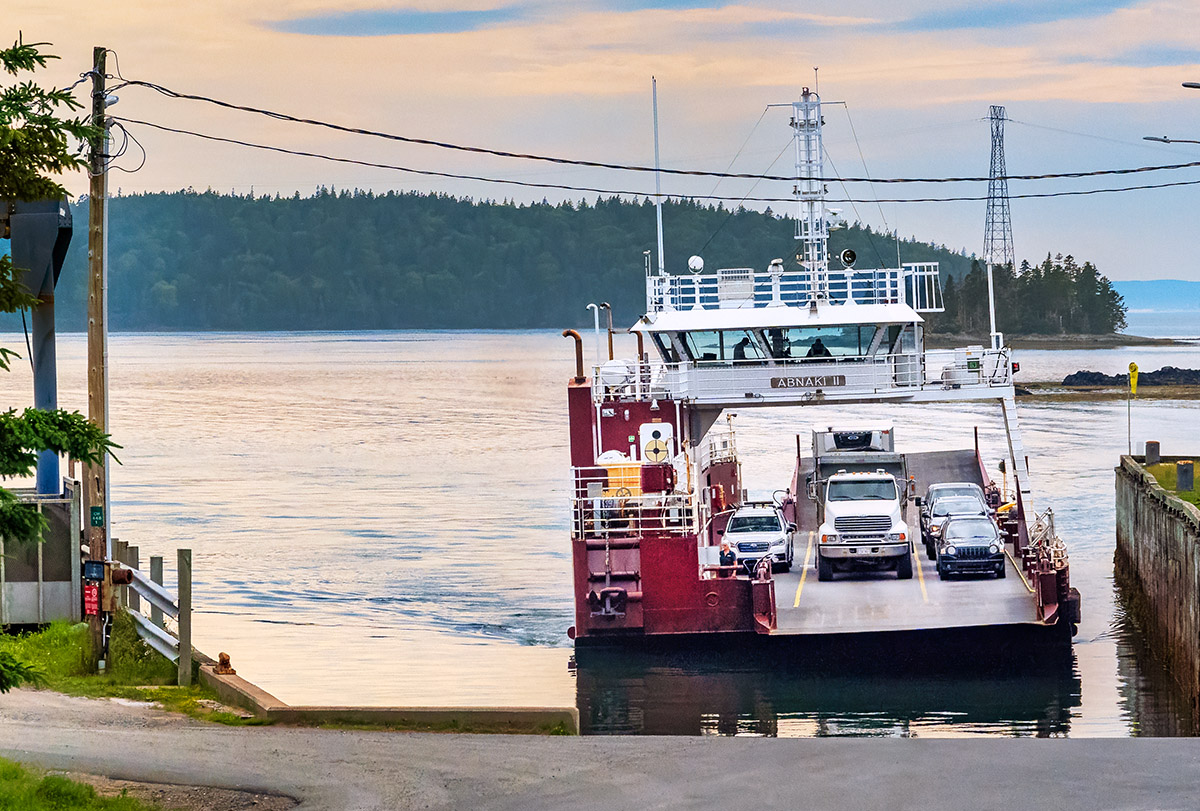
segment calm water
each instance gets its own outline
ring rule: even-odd
[[[796,664],[717,654],[573,659],[565,630],[572,622],[568,534],[565,382],[574,367],[570,342],[550,331],[534,333],[434,333],[119,335],[111,339],[112,430],[124,448],[112,473],[114,534],[172,562],[177,546],[194,549],[197,646],[208,653],[229,652],[239,672],[290,703],[439,704],[581,704],[594,731],[779,734],[1063,734],[1078,736],[1180,733],[1192,725],[1121,612],[1112,587],[1113,466],[1126,444],[1125,403],[1028,404],[1021,411],[1039,509],[1052,505],[1071,553],[1073,582],[1084,594],[1084,619],[1071,657],[1035,673],[895,675],[895,669],[833,677]],[[892,419],[906,450],[970,445],[977,425],[986,458],[999,459],[1004,439],[997,406],[863,407],[863,419]],[[831,409],[744,410],[736,421],[749,486],[765,489],[787,482],[795,434],[832,418]],[[1200,347],[1018,353],[1026,380],[1056,379],[1079,368],[1118,372],[1135,359],[1144,370],[1166,365],[1200,367]],[[1159,438],[1165,453],[1196,452],[1200,403],[1140,401],[1132,409],[1135,439]],[[69,334],[60,340],[60,402],[84,410],[84,337]],[[0,378],[0,407],[21,407],[31,399],[28,366]],[[23,338],[0,335],[0,345],[19,346]]]

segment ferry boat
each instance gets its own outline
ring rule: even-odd
[[[571,329],[562,334],[575,340],[576,369],[567,389],[572,473],[571,536],[576,621],[567,634],[579,644],[725,635],[816,638],[946,632],[992,638],[1000,631],[1069,643],[1080,619],[1080,595],[1070,584],[1068,556],[1048,510],[1036,512],[1016,408],[1013,375],[1019,368],[993,323],[990,345],[938,350],[925,348],[924,315],[943,311],[938,263],[904,263],[892,268],[855,269],[853,255],[832,263],[827,251],[831,212],[824,203],[821,99],[806,88],[791,106],[797,177],[796,261],[793,268],[776,259],[766,269],[724,268],[705,274],[700,257],[691,258],[688,275],[666,274],[660,252],[657,270],[646,261],[646,313],[630,329],[637,341],[636,358],[613,358],[611,316],[607,356],[585,369],[582,335]],[[904,437],[890,427],[861,429],[853,410],[863,404],[921,404],[978,401],[997,402],[1008,442],[1001,487],[975,447],[903,453]],[[946,550],[922,553],[921,497],[931,484],[968,483],[988,493],[1000,533],[988,578],[943,579]],[[790,484],[764,504],[749,499],[728,409],[838,405],[840,428],[819,425],[810,438],[798,435]],[[786,554],[732,543],[731,519],[754,505],[777,509],[788,545]],[[838,482],[884,495],[894,518],[827,502]]]

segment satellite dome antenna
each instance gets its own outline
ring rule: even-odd
[[[702,257],[698,255],[692,255],[688,261],[688,268],[691,273],[698,274],[702,272],[704,267],[704,261]]]

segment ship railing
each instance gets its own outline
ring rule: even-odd
[[[616,401],[689,400],[702,403],[797,401],[899,395],[916,392],[942,392],[961,389],[982,391],[1007,387],[1012,383],[1011,358],[1008,349],[992,350],[980,346],[922,352],[791,359],[766,359],[675,363],[611,361],[593,370],[593,397],[596,403]]]
[[[698,458],[702,471],[717,463],[736,461],[737,457],[736,443],[733,429],[729,427],[711,429],[698,449]]]
[[[621,470],[611,473],[603,467],[574,469],[575,491],[572,500],[572,538],[578,539],[633,538],[648,535],[690,534],[696,531],[695,497],[690,493],[662,492],[643,492],[627,471]]]
[[[1036,515],[1030,536],[1030,547],[1038,551],[1040,557],[1049,560],[1053,568],[1058,569],[1064,568],[1069,564],[1065,545],[1057,533],[1055,527],[1053,510],[1049,508],[1042,513]]]
[[[852,300],[860,304],[905,303],[919,312],[939,312],[943,311],[938,263],[905,263],[899,268],[848,270],[828,270],[824,290],[819,290],[811,273],[804,269],[789,271],[756,271],[750,268],[724,268],[715,273],[684,276],[647,275],[647,310],[653,314],[664,310],[737,309],[784,305],[805,306],[815,298],[827,298],[834,302]]]

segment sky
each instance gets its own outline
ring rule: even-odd
[[[1200,145],[1147,143],[1147,135],[1200,140],[1200,90],[1184,89],[1181,81],[1200,81],[1200,4],[1192,0],[1013,0],[837,0],[726,2],[718,0],[276,0],[267,4],[234,0],[112,0],[107,2],[5,0],[0,38],[50,42],[61,58],[40,75],[45,82],[68,85],[90,66],[93,45],[111,48],[109,71],[182,91],[360,128],[496,149],[626,164],[653,164],[651,77],[657,78],[663,167],[787,175],[793,171],[787,110],[767,106],[794,101],[805,86],[819,88],[825,107],[826,175],[889,177],[987,176],[990,158],[989,105],[1006,106],[1005,149],[1009,174],[1099,170],[1200,161]],[[1112,279],[1174,278],[1200,280],[1196,223],[1200,185],[1122,193],[1010,201],[1017,258],[1038,261],[1051,252],[1091,261]],[[190,188],[242,194],[309,194],[318,187],[436,191],[487,199],[578,199],[582,194],[424,176],[253,150],[127,124],[148,154],[130,148],[110,177],[111,188],[125,193]],[[652,176],[475,155],[340,133],[167,97],[133,86],[120,90],[112,115],[236,139],[407,167],[525,181],[651,193]],[[831,204],[852,220],[980,255],[983,250],[985,202]],[[1200,180],[1198,168],[1117,177],[1009,183],[1011,195]],[[664,193],[787,198],[789,183],[664,177]],[[987,196],[986,184],[904,186],[851,184],[850,195],[863,201],[901,196]],[[666,234],[667,252],[688,255],[698,250]],[[644,245],[630,244],[630,271],[640,273]],[[73,193],[86,191],[86,177],[66,180]],[[840,184],[830,183],[830,197],[847,196]]]

